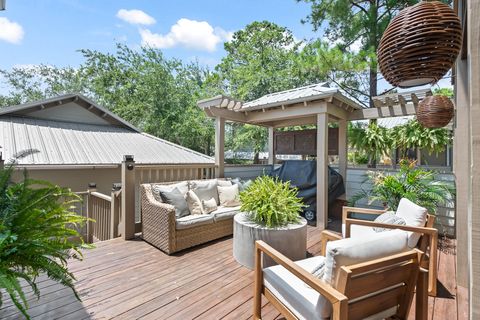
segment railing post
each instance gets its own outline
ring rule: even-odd
[[[93,216],[93,200],[91,194],[91,193],[96,191],[96,183],[91,182],[93,183],[89,183],[87,191],[87,211],[86,215],[88,220],[87,224],[86,241],[88,243],[93,243],[93,220],[92,222]]]
[[[122,176],[121,204],[122,217],[121,230],[122,236],[124,240],[133,239],[135,235],[135,163],[133,155],[124,155],[124,158],[122,162],[121,172]]]
[[[4,161],[2,152],[0,152],[0,170],[3,170],[4,168]]]
[[[110,239],[118,237],[119,233],[120,204],[117,196],[121,189],[121,183],[115,183],[112,185],[111,200],[111,217],[110,222],[111,220],[110,231]]]

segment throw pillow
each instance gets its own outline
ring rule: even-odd
[[[189,210],[188,205],[182,193],[178,188],[175,188],[171,191],[160,191],[161,196],[163,201],[164,202],[171,205],[175,207],[175,212],[176,218],[187,216],[190,214]]]
[[[239,185],[238,186],[240,192],[246,189],[253,181],[251,180],[242,180],[239,178],[235,178],[230,181],[235,185]]]
[[[233,199],[235,200],[230,200],[225,202],[223,205],[225,207],[234,207],[241,206],[241,203],[239,199]]]
[[[184,181],[182,182],[171,184],[151,184],[152,192],[152,193],[154,197],[157,201],[161,202],[163,201],[161,197],[160,192],[163,191],[171,192],[173,189],[178,188],[180,192],[184,195],[185,195],[188,190],[188,182]]]
[[[185,197],[189,210],[192,215],[201,214],[203,214],[202,203],[198,196],[196,195],[194,191],[190,190],[186,193]]]
[[[319,265],[314,268],[311,273],[316,277],[320,279],[322,279],[323,276],[325,271],[325,261],[322,261]]]
[[[212,198],[216,199],[215,200],[217,205],[219,204],[219,198],[217,188],[217,182],[215,181],[211,181],[211,182],[204,184],[198,185],[192,189],[199,198],[201,200],[209,200]]]
[[[218,186],[223,186],[221,187],[228,186],[232,186],[232,182],[229,180],[224,180],[218,179],[217,182]]]
[[[214,211],[218,208],[216,200],[213,198],[212,198],[208,200],[202,200],[203,213],[206,214],[208,214]]]
[[[406,220],[401,217],[397,216],[395,213],[391,212],[385,212],[377,217],[373,222],[389,224],[402,225],[406,225]],[[393,230],[388,228],[375,227],[373,228],[375,232],[381,232]]]
[[[221,206],[226,206],[227,203],[233,201],[238,200],[239,196],[239,190],[238,185],[233,185],[231,186],[224,186],[226,187],[219,186],[217,187],[219,199],[219,202]]]

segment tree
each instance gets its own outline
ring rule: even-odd
[[[417,2],[416,0],[404,0],[400,1],[382,0],[373,1],[369,0],[335,0],[331,1],[325,0],[296,0],[311,3],[311,13],[303,22],[310,22],[315,31],[326,26],[325,32],[328,39],[334,43],[338,43],[347,52],[353,52],[352,46],[356,43],[369,65],[369,79],[368,92],[364,92],[371,98],[377,95],[377,76],[378,72],[375,54],[378,48],[381,37],[392,18],[402,9]],[[372,99],[370,99],[370,107],[374,107]]]
[[[10,88],[8,96],[0,96],[2,106],[17,104],[51,97],[67,93],[81,93],[90,97],[144,131],[195,150],[211,155],[214,130],[212,121],[196,106],[196,101],[219,93],[221,89],[220,82],[211,76],[211,72],[195,63],[185,64],[175,59],[166,59],[159,50],[148,48],[134,50],[122,44],[117,44],[116,53],[105,53],[93,50],[79,50],[86,60],[77,68],[59,68],[52,66],[41,66],[30,68],[15,68],[10,71],[0,71]]]
[[[245,101],[253,100],[267,94],[325,80],[324,75],[303,72],[297,58],[300,50],[301,42],[295,40],[291,31],[274,23],[265,21],[249,23],[245,28],[234,33],[232,40],[224,45],[227,54],[216,68],[217,73],[224,85],[224,91],[236,98]],[[264,150],[266,143],[266,129],[256,126],[249,126],[238,125],[233,129],[235,136],[235,143],[228,143],[236,149],[247,148],[253,144],[256,161],[260,151]]]

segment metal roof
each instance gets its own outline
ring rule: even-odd
[[[393,117],[381,118],[377,119],[377,124],[382,127],[390,129],[407,123],[409,121],[416,118],[414,117],[416,116],[404,116],[400,117]],[[369,123],[369,120],[359,120],[355,122],[365,123]]]
[[[120,164],[124,155],[134,155],[135,161],[140,164],[209,164],[214,163],[213,158],[169,142],[129,128],[104,125],[97,125],[47,120],[16,116],[2,115],[0,119],[0,143],[3,159],[10,159],[23,150],[35,149],[39,151],[24,158],[19,161],[19,165],[36,165],[40,166],[51,165],[105,165]]]

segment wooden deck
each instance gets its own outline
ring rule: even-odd
[[[250,319],[252,314],[253,272],[237,263],[232,256],[232,237],[223,239],[169,256],[140,240],[124,241],[117,239],[98,243],[96,248],[86,253],[84,262],[71,262],[70,268],[77,278],[76,287],[82,298],[82,302],[77,301],[70,290],[49,280],[41,279],[39,286],[43,297],[38,301],[30,294],[30,308],[29,312],[33,319],[220,319]],[[439,256],[439,297],[429,299],[429,319],[464,319],[464,304],[456,300],[457,293],[455,282],[455,255],[441,252]],[[313,228],[309,228],[308,237],[309,253],[316,255],[320,250],[320,233]],[[6,300],[0,312],[0,319],[21,319],[11,302]],[[278,319],[280,314],[269,304],[263,304],[263,319]]]

